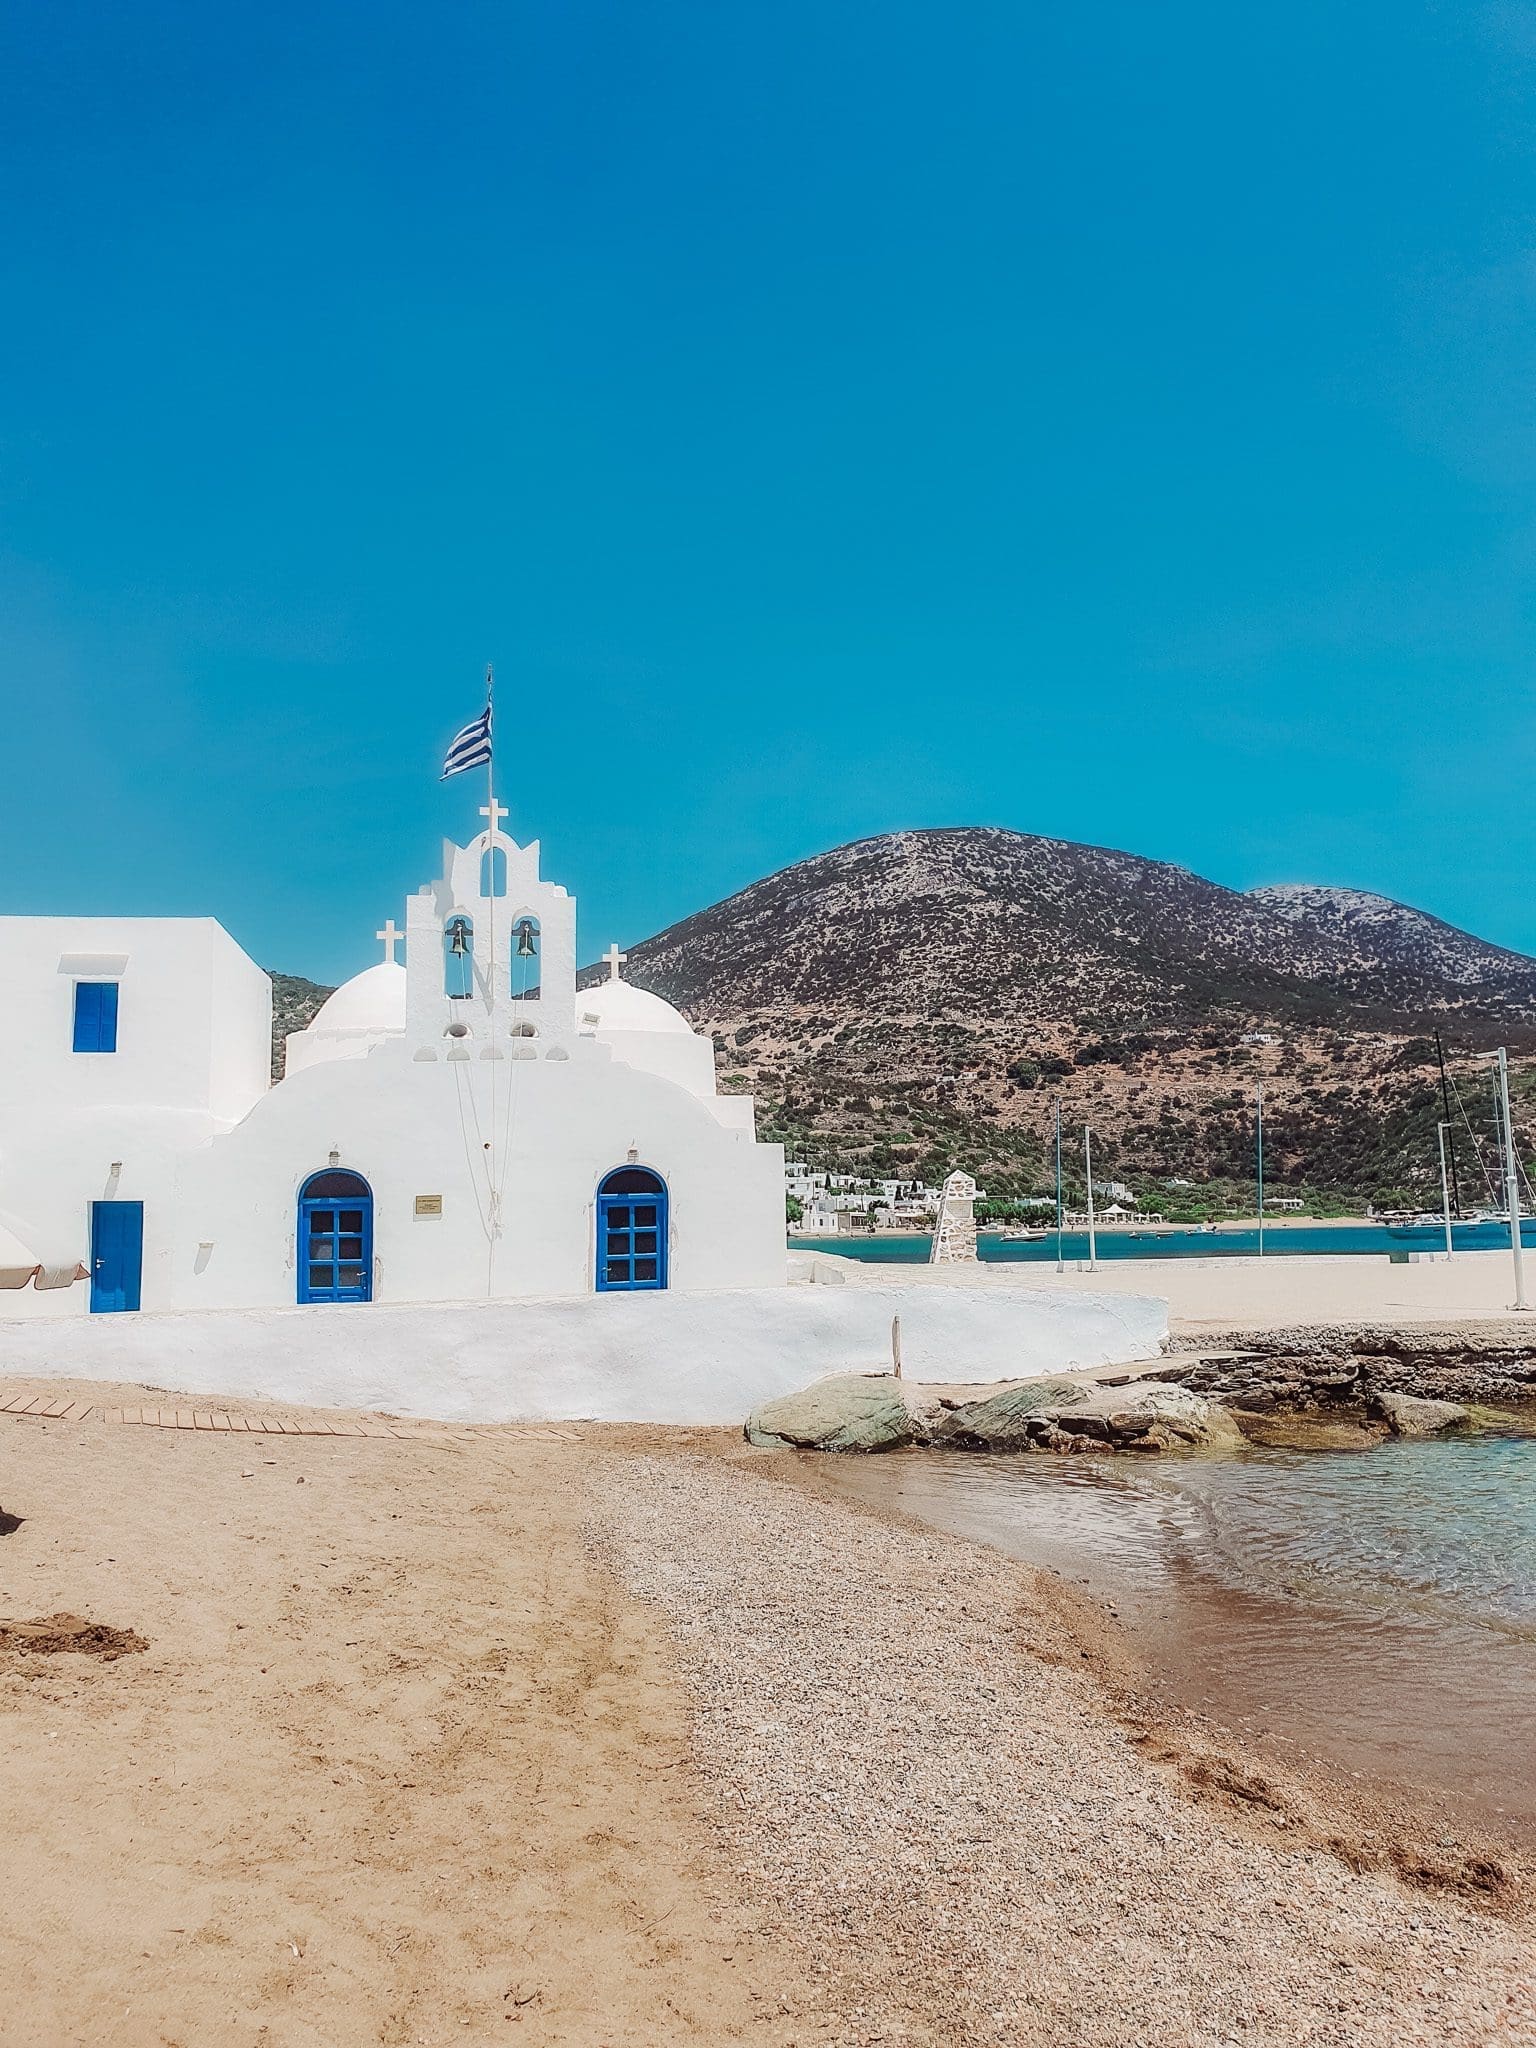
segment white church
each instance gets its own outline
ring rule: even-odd
[[[716,1093],[713,1045],[668,1004],[620,979],[622,956],[610,948],[606,983],[577,992],[574,899],[539,875],[539,844],[519,846],[499,828],[506,812],[491,798],[487,828],[467,848],[445,843],[442,873],[379,932],[386,957],[333,992],[308,1028],[288,1036],[284,1079],[270,1081],[271,982],[214,919],[0,917],[0,1284],[4,1318],[381,1303],[437,1303],[783,1287],[786,1260],[782,1148],[757,1142],[752,1099]]]

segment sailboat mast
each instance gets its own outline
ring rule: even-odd
[[[1439,1068],[1444,1123],[1443,1129],[1449,1133],[1449,1165],[1452,1199],[1455,1218],[1460,1221],[1462,1213],[1455,1145],[1455,1128],[1452,1120],[1445,1055],[1440,1031],[1435,1029],[1434,1038]]]
[[[1507,1049],[1501,1046],[1497,1052],[1497,1078],[1504,1150],[1505,1182],[1516,1293],[1515,1308],[1520,1311],[1528,1310],[1524,1276],[1522,1238],[1522,1205],[1509,1084]]]

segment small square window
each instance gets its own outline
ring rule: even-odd
[[[629,1278],[629,1261],[625,1258],[609,1258],[606,1263],[606,1278],[609,1283],[625,1283]]]
[[[73,1027],[73,1051],[114,1053],[117,1048],[118,986],[116,982],[82,982],[75,983]]]
[[[308,1285],[311,1292],[330,1291],[334,1286],[334,1267],[329,1264],[310,1264],[308,1271]]]
[[[634,1277],[637,1282],[654,1281],[658,1278],[658,1261],[654,1258],[636,1258],[634,1265]]]

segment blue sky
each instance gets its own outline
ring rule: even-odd
[[[791,0],[457,0],[453,7],[22,3],[0,25],[0,697],[4,697],[0,910],[214,913],[265,964],[335,979],[376,957],[371,932],[435,868],[439,836],[475,829],[476,781],[437,784],[439,753],[497,661],[503,801],[581,902],[583,953],[644,935],[791,860],[891,827],[984,822],[1129,848],[1239,886],[1293,878],[1374,887],[1536,953],[1536,155],[1536,6],[1326,0],[1267,6]]]

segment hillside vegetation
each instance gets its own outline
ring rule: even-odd
[[[1442,1031],[1487,1166],[1493,1161],[1484,1053],[1496,1043],[1536,1052],[1536,963],[1383,898],[1340,889],[1226,890],[1183,869],[1123,853],[990,828],[905,832],[857,842],[788,868],[630,949],[628,978],[668,998],[720,1041],[726,1084],[758,1092],[771,1130],[817,1160],[932,1177],[961,1162],[1006,1194],[1042,1183],[1056,1098],[1070,1127],[1092,1122],[1105,1173],[1145,1188],[1170,1213],[1181,1205],[1170,1178],[1231,1191],[1237,1201],[1254,1174],[1254,1092],[1264,1086],[1267,1174],[1297,1192],[1360,1199],[1389,1194],[1438,1199],[1435,1129],[1441,1110],[1433,1031]],[[1457,1145],[1472,1200],[1489,1198],[1468,1131]]]

